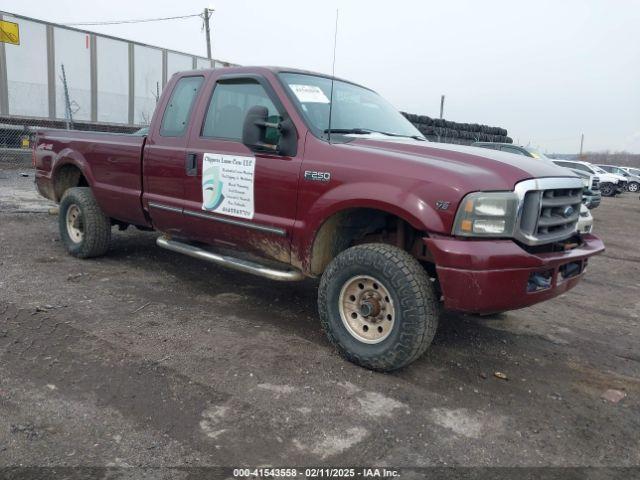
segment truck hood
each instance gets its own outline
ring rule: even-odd
[[[418,178],[433,179],[444,178],[457,180],[455,187],[468,191],[491,190],[513,190],[516,183],[527,179],[545,177],[576,177],[576,175],[564,168],[558,166],[548,159],[534,158],[483,148],[460,145],[437,143],[398,137],[376,136],[368,135],[357,137],[347,145],[364,153],[383,155],[391,161],[396,161],[406,166],[410,164],[425,167],[413,172],[422,171]],[[397,170],[392,166],[389,162],[390,168]]]

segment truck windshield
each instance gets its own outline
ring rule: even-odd
[[[371,135],[376,133],[392,136],[408,137],[425,140],[421,133],[401,114],[388,102],[376,93],[363,87],[341,81],[335,81],[333,89],[333,105],[331,111],[331,132],[335,134]],[[281,73],[280,77],[289,89],[308,125],[319,136],[326,137],[328,133],[331,91],[331,79],[314,75],[291,73]]]

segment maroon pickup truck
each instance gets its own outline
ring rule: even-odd
[[[578,283],[591,256],[605,249],[598,237],[576,233],[582,193],[582,180],[549,162],[486,149],[429,143],[401,114],[374,92],[356,84],[314,73],[278,68],[228,68],[175,74],[164,90],[146,136],[51,130],[39,131],[34,150],[37,188],[42,195],[59,203],[59,225],[62,242],[70,254],[82,258],[106,254],[113,226],[157,230],[159,247],[272,279],[286,281],[320,276],[318,303],[320,320],[330,340],[346,358],[370,369],[389,371],[408,364],[420,356],[432,341],[442,309],[484,314],[525,307],[562,294]]]

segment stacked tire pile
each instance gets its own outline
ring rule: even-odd
[[[468,145],[475,142],[486,142],[513,143],[513,140],[509,137],[506,129],[479,124],[460,123],[441,119],[436,119],[426,116],[402,112],[405,117],[428,139],[435,142],[461,144]]]

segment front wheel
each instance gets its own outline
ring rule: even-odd
[[[60,203],[59,212],[59,229],[62,242],[69,254],[79,258],[87,258],[103,255],[108,249],[111,232],[111,226],[110,219],[103,214],[89,187],[75,187],[67,190]]]
[[[640,184],[637,182],[633,182],[629,183],[627,188],[629,192],[637,192],[640,188]]]
[[[602,196],[609,197],[613,196],[615,193],[615,188],[613,184],[608,182],[606,182],[600,184],[600,189]]]
[[[379,371],[393,371],[414,362],[428,348],[436,332],[440,307],[433,285],[424,269],[417,260],[406,252],[394,246],[383,244],[366,244],[349,248],[340,254],[329,264],[321,279],[318,298],[318,309],[323,328],[330,341],[346,359],[363,367]]]

